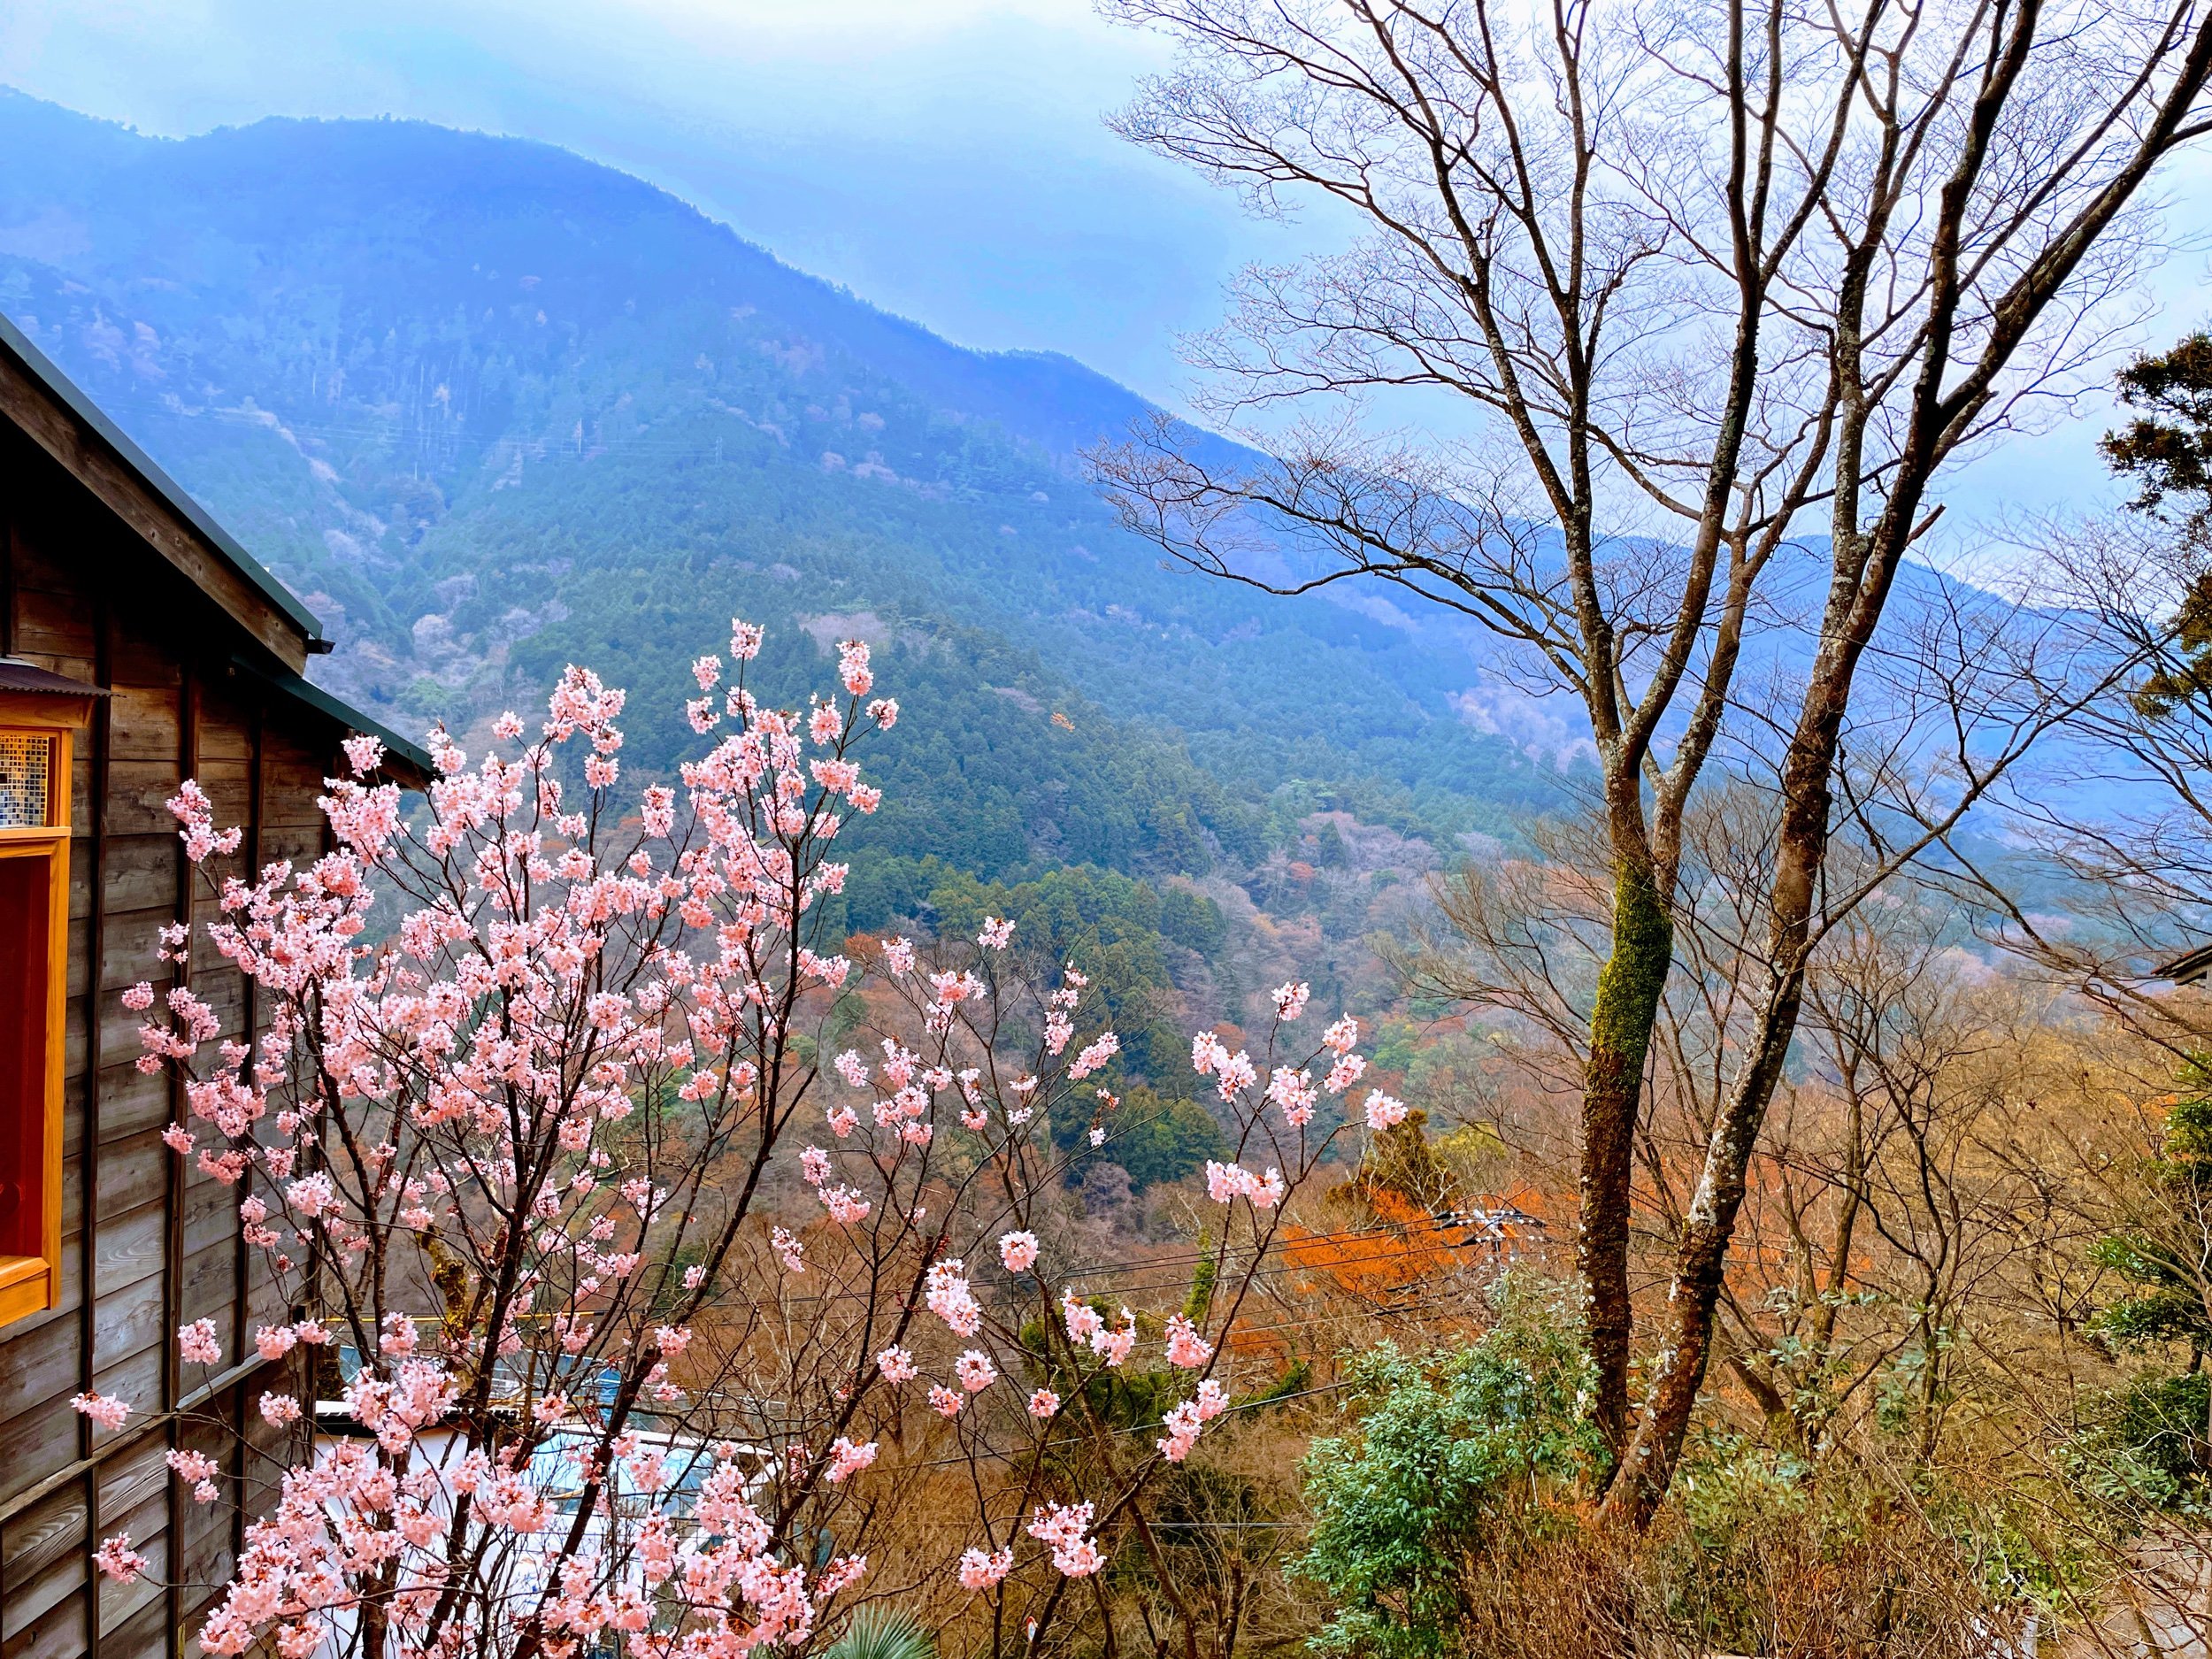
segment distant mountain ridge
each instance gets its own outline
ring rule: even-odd
[[[804,639],[810,658],[785,664],[795,691],[840,627],[873,634],[952,722],[926,772],[928,815],[993,823],[987,849],[948,824],[912,825],[902,843],[990,877],[1074,858],[1170,873],[1256,854],[1317,809],[1339,808],[1447,843],[1562,798],[1544,733],[1486,732],[1463,716],[1480,675],[1464,626],[1369,595],[1283,603],[1162,567],[1156,551],[1123,533],[1079,477],[1073,450],[1147,412],[1138,396],[1063,356],[970,351],[795,270],[658,188],[547,145],[399,121],[271,120],[180,141],[150,139],[16,94],[0,93],[0,144],[41,163],[0,175],[0,306],[334,625],[333,682],[404,728],[437,716],[465,727],[572,657],[632,687],[641,761],[662,764],[687,738],[673,720],[689,661],[741,610]]]
[[[1027,439],[1069,449],[1146,411],[1143,399],[1071,358],[1049,351],[986,353],[958,347],[833,285],[795,270],[660,188],[549,145],[398,120],[340,121],[276,119],[182,141],[153,139],[0,88],[0,139],[43,163],[0,178],[0,239],[12,254],[57,254],[63,269],[84,262],[125,280],[188,274],[216,286],[246,273],[225,267],[227,251],[353,237],[364,222],[411,229],[433,267],[442,232],[488,216],[543,217],[546,232],[640,235],[617,256],[626,300],[648,299],[656,275],[666,284],[658,298],[677,297],[699,280],[738,282],[751,303],[866,361],[944,409],[1003,423]],[[499,250],[507,259],[549,264],[563,250],[551,233],[534,247],[520,237]],[[611,273],[584,266],[544,279],[604,280]]]

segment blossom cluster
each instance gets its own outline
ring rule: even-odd
[[[1078,1293],[1043,1244],[1056,1116],[1109,1141],[1124,1054],[1080,969],[1050,958],[1029,978],[1013,922],[994,916],[953,948],[827,938],[822,919],[849,871],[831,852],[851,820],[879,810],[858,748],[899,721],[863,642],[838,646],[837,691],[794,710],[765,705],[748,680],[764,634],[737,620],[726,652],[697,660],[688,722],[711,745],[677,775],[621,797],[624,694],[580,667],[564,672],[535,731],[504,714],[475,758],[443,728],[432,733],[426,809],[411,813],[375,741],[355,738],[323,798],[334,850],[255,870],[221,867],[242,845],[192,783],[171,802],[186,851],[219,894],[207,941],[256,986],[266,1027],[241,1040],[187,983],[129,987],[148,1069],[177,1077],[186,1110],[163,1140],[238,1194],[242,1237],[296,1317],[238,1336],[268,1370],[259,1410],[300,1448],[199,1637],[209,1652],[304,1658],[373,1623],[399,1659],[620,1651],[636,1659],[743,1659],[757,1647],[807,1644],[867,1569],[859,1549],[818,1565],[803,1529],[881,1481],[917,1432],[984,1448],[990,1435],[1052,1436],[1090,1406],[1092,1379],[1155,1360],[1179,1380],[1148,1452],[1140,1438],[1103,1505],[1065,1491],[1008,1538],[1004,1508],[951,1570],[971,1593],[1004,1594],[1025,1560],[1069,1578],[1098,1573],[1108,1549],[1094,1529],[1229,1409],[1229,1329],[1194,1307],[1155,1325],[1117,1300]],[[912,1273],[872,1307],[854,1352],[819,1356],[821,1410],[766,1451],[712,1434],[695,1388],[714,1371],[693,1324],[731,1282],[774,1307],[833,1300],[853,1260]],[[1356,1021],[1340,1017],[1302,1056],[1251,1055],[1203,1032],[1191,1053],[1242,1133],[1204,1183],[1249,1229],[1248,1272],[1329,1141],[1317,1109],[1363,1075]],[[335,1340],[359,1358],[342,1402],[363,1437],[315,1441],[310,1358]],[[800,1029],[855,1003],[899,1010],[897,1027],[832,1053]],[[773,1172],[802,1212],[711,1191],[720,1154]],[[240,1363],[211,1320],[178,1331],[187,1365]],[[179,1450],[169,1467],[200,1502],[221,1495],[219,1464]],[[88,1393],[73,1403],[104,1432],[124,1431],[129,1402]],[[124,1533],[100,1547],[101,1571],[127,1579],[147,1566]],[[988,1222],[961,1194],[985,1176],[1014,1198]],[[1279,1031],[1302,1018],[1310,990],[1295,981],[1273,993]],[[1373,1131],[1403,1121],[1402,1103],[1371,1090],[1363,1116]],[[173,929],[163,950],[182,971],[190,941]]]
[[[691,1534],[599,1514],[580,1533],[552,1495],[564,1484],[594,1493],[663,1490],[668,1459],[622,1420],[631,1409],[681,1413],[687,1325],[737,1235],[700,1238],[707,1259],[678,1268],[690,1222],[630,1121],[645,1102],[687,1114],[694,1141],[710,1148],[773,1117],[761,1079],[790,1054],[793,1010],[845,986],[854,964],[813,942],[810,919],[847,874],[826,853],[847,817],[876,810],[855,745],[897,721],[859,641],[839,648],[841,694],[796,711],[766,707],[745,682],[761,631],[737,622],[725,664],[703,657],[691,723],[718,740],[670,786],[648,785],[620,810],[623,693],[576,667],[560,676],[536,734],[505,714],[475,760],[442,727],[431,734],[427,813],[411,819],[378,742],[356,737],[321,801],[335,847],[306,863],[219,872],[242,843],[192,781],[170,801],[188,858],[205,871],[220,906],[206,940],[257,987],[267,1026],[242,1041],[188,985],[131,987],[147,1070],[177,1073],[187,1110],[163,1139],[241,1195],[242,1236],[288,1302],[318,1295],[362,1359],[343,1405],[372,1438],[304,1447],[199,1637],[209,1652],[306,1655],[366,1619],[393,1632],[403,1656],[530,1644],[557,1659],[616,1640],[659,1655],[680,1633],[687,1651],[720,1659],[807,1640],[825,1606],[865,1569],[856,1556],[811,1571],[787,1564],[773,1525],[754,1509],[742,1460],[719,1455],[690,1500]],[[862,1477],[878,1445],[844,1434],[787,1461],[834,1487]],[[273,1366],[332,1334],[317,1317],[254,1332],[253,1356]],[[477,1298],[468,1320],[393,1305],[444,1271]],[[501,1444],[494,1399],[517,1396],[546,1453]],[[171,1468],[204,1501],[219,1495],[219,1467],[198,1453],[176,1452]],[[221,1364],[221,1334],[204,1319],[178,1333],[186,1364]],[[269,1423],[305,1426],[304,1381],[261,1395]],[[784,1225],[763,1230],[787,1272],[805,1272],[806,1240]],[[610,1377],[617,1412],[572,1402],[567,1378]],[[122,1430],[130,1402],[88,1393],[76,1408],[106,1430]],[[127,1578],[146,1566],[120,1534],[101,1548],[102,1571]],[[404,904],[382,942],[372,942],[371,910],[381,890]],[[825,1205],[856,1222],[869,1202],[826,1193]],[[162,944],[180,968],[191,954],[178,928]],[[410,1279],[394,1263],[411,1250],[425,1270]]]

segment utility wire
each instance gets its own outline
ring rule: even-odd
[[[1319,1263],[1290,1261],[1268,1267],[1256,1264],[1267,1256],[1328,1240],[1382,1236],[1386,1229],[1375,1229],[1275,1241],[1252,1264],[1225,1272],[1224,1282],[1242,1282],[1300,1271],[1323,1272],[1406,1257],[1430,1249],[1462,1250],[1481,1246],[1508,1246],[1515,1240],[1486,1239],[1426,1245],[1410,1244],[1396,1248]],[[1154,1291],[1188,1288],[1183,1277],[1141,1281],[1115,1281],[1110,1276],[1090,1294],[1124,1295]],[[786,1299],[785,1306],[870,1300],[873,1294],[861,1289],[816,1293]],[[1163,1261],[1135,1263],[1122,1271],[1140,1274],[1173,1264]],[[1060,1275],[1067,1279],[1095,1276],[1070,1269]]]

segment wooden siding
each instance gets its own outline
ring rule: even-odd
[[[187,866],[165,802],[188,774],[202,780],[220,821],[247,831],[239,856],[211,864],[214,877],[323,850],[315,797],[335,759],[328,723],[235,672],[229,652],[245,643],[215,604],[188,588],[111,511],[0,422],[0,651],[111,690],[77,735],[73,793],[62,1279],[59,1307],[0,1329],[0,1659],[154,1659],[183,1653],[242,1541],[239,1495],[267,1492],[282,1438],[259,1419],[258,1394],[285,1379],[252,1356],[251,1330],[282,1310],[238,1236],[239,1188],[225,1187],[165,1148],[160,1129],[187,1115],[177,1087],[136,1070],[138,1018],[121,1006],[120,992],[142,979],[164,990],[183,976],[236,1038],[259,1024],[251,986],[201,941],[183,972],[159,959],[161,928],[215,914],[205,877]],[[167,1473],[165,1453],[182,1447],[217,1455],[231,1488],[219,1502],[202,1507]],[[121,1529],[154,1564],[138,1585],[96,1581],[89,1554],[99,1539]],[[182,1371],[174,1337],[180,1324],[212,1318],[224,1347],[220,1366]],[[81,1389],[124,1395],[136,1409],[121,1432],[98,1430],[67,1403]]]

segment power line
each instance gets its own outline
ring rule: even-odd
[[[1044,1442],[1041,1448],[1034,1447],[1002,1451],[982,1448],[961,1455],[898,1463],[891,1467],[902,1471],[965,1464],[979,1457],[988,1461],[1009,1461],[1035,1450],[1090,1444],[1091,1436],[1072,1435]],[[1225,1416],[1284,1403],[1299,1399],[1337,1392],[1355,1386],[1353,1379],[1344,1379],[1279,1394],[1262,1397],[1228,1406],[1218,1415]],[[1160,1432],[1161,1424],[1141,1424],[1100,1431],[1112,1438]]]
[[[1510,1245],[1511,1238],[1463,1240],[1425,1245],[1409,1240],[1400,1248],[1319,1263],[1288,1261],[1271,1266],[1258,1265],[1267,1256],[1291,1249],[1349,1240],[1386,1236],[1390,1228],[1376,1227],[1271,1240],[1248,1266],[1238,1267],[1226,1278],[1234,1284],[1298,1271],[1323,1272],[1402,1258],[1427,1249],[1463,1250],[1478,1245]],[[1123,1295],[1187,1287],[1182,1277],[1133,1282],[1115,1282],[1109,1264],[1099,1263],[1087,1270],[1082,1267],[1063,1270],[1058,1276],[1069,1280],[1105,1277],[1107,1282],[1089,1294]],[[873,1300],[879,1294],[862,1290],[840,1290],[786,1298],[786,1306]],[[1184,1264],[1194,1266],[1211,1257],[1194,1255],[1185,1258],[1167,1257],[1132,1264],[1121,1270],[1124,1273],[1145,1273]]]
[[[1434,1216],[1403,1229],[1407,1233],[1500,1224],[1527,1225],[1540,1229],[1544,1224],[1509,1204],[1494,1210],[1474,1209]],[[1321,1233],[1310,1233],[1291,1242],[1308,1244],[1383,1235],[1399,1230],[1394,1224],[1380,1224]],[[1150,1258],[1127,1267],[1123,1271],[1145,1271],[1179,1265],[1194,1265],[1214,1255],[1210,1249]],[[1080,1263],[1060,1270],[1062,1276],[1071,1278],[1112,1271],[1118,1264],[1110,1263]],[[1509,1241],[1503,1238],[1480,1241]]]
[[[1354,1379],[1342,1379],[1277,1394],[1265,1394],[1225,1407],[1224,1416],[1341,1390],[1355,1386]],[[980,1448],[960,1455],[901,1463],[898,1468],[926,1468],[949,1466],[968,1462],[977,1455],[1001,1462],[1038,1448],[1032,1446],[1018,1452]],[[1426,1296],[1408,1308],[1393,1311],[1406,1313],[1440,1306],[1448,1298],[1441,1292]],[[1102,1432],[1109,1435],[1118,1436],[1157,1432],[1160,1424],[1141,1424]],[[1340,1316],[1330,1315],[1286,1325],[1259,1327],[1263,1333],[1301,1328]],[[1044,1443],[1046,1448],[1085,1444],[1087,1437],[1071,1436]],[[779,1434],[787,1432],[780,1428],[767,1432]],[[718,1396],[710,1394],[703,1397],[710,1401]]]

